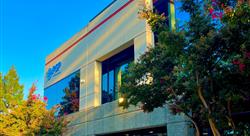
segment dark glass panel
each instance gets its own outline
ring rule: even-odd
[[[114,70],[111,70],[109,73],[109,81],[108,79],[109,83],[108,82],[109,86],[109,92],[111,99],[110,97],[110,101],[113,101],[115,96],[114,91],[115,85],[115,81]]]
[[[168,3],[171,1],[163,0],[155,0],[153,6],[154,4],[154,11],[158,13],[159,14],[164,14],[167,18],[168,14]]]
[[[128,64],[130,62],[134,60],[134,46],[132,46],[128,48],[117,54],[102,62],[102,74],[103,72],[102,81],[102,102],[103,104],[117,99],[118,97],[119,86],[121,85],[122,72],[125,71],[126,67]],[[107,89],[108,91],[108,92],[106,91]]]
[[[106,101],[107,103],[109,99],[108,90],[108,73],[106,73],[102,75],[102,101],[106,103]]]
[[[168,10],[168,6],[169,0],[154,0],[153,6],[154,12],[158,13],[159,14],[164,14],[167,19],[169,15]],[[156,44],[158,41],[158,35],[160,35],[156,32],[154,32],[154,40]],[[168,20],[166,20],[166,26],[168,26]]]
[[[115,72],[115,84],[116,82],[115,89],[115,99],[118,99],[119,97],[119,93],[120,87],[122,83],[123,76],[127,69],[128,65],[128,64],[130,61],[127,62],[118,67],[116,67]]]
[[[58,110],[58,115],[62,115],[69,114],[74,112],[79,111],[79,100],[80,76],[80,72],[78,71],[74,73],[63,79],[51,86],[45,89],[44,96],[46,96],[48,98],[47,109],[51,109],[52,107],[57,105],[61,105],[61,107],[59,111]]]
[[[124,75],[127,71],[128,65],[128,64],[129,63],[126,63],[122,65],[120,69],[121,71],[121,85],[123,82],[122,80]]]

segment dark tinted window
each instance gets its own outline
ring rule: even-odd
[[[134,46],[132,46],[106,60],[103,62],[102,63],[102,102],[103,104],[118,99],[118,94],[119,88],[122,82],[122,73],[125,72],[127,67],[130,62],[134,60]]]
[[[66,115],[74,112],[79,111],[79,97],[80,79],[80,72],[78,71],[61,80],[55,84],[45,89],[44,94],[48,99],[48,102],[47,109],[51,109],[53,106],[61,104],[59,112],[58,110],[58,115]]]
[[[154,7],[154,11],[158,13],[159,14],[164,14],[167,18],[168,14],[168,6],[169,0],[154,0],[153,7]]]
[[[168,15],[169,15],[168,11],[169,7],[168,9],[169,0],[154,0],[153,5],[154,12],[155,12],[159,14],[164,14],[166,18],[168,19]],[[158,33],[156,32],[154,32],[154,35],[155,43],[159,42],[158,41]],[[166,26],[168,26],[169,21],[167,20],[166,21]]]

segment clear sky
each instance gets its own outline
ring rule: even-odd
[[[71,38],[74,34],[81,30],[89,21],[110,3],[114,0],[99,0],[97,1],[85,0],[13,0],[0,0],[0,72],[5,73],[14,65],[20,78],[20,82],[25,86],[25,97],[27,96],[28,90],[32,83],[36,82],[38,89],[37,93],[43,94],[44,75],[45,61],[45,57],[52,52],[67,40]]]
[[[89,21],[109,4],[114,0],[101,0],[97,1],[85,0],[13,0],[0,0],[0,72],[5,74],[13,65],[16,68],[20,78],[20,82],[25,86],[24,92],[26,97],[30,86],[35,82],[38,89],[37,93],[43,94],[45,59],[46,56],[51,53],[62,44],[83,28]],[[177,20],[186,20],[187,16],[181,13],[177,10]],[[176,9],[178,9],[180,4],[176,2]]]

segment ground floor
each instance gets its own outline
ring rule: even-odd
[[[134,130],[121,132],[114,133],[104,134],[96,135],[99,136],[167,136],[167,127],[165,126],[158,126],[160,127],[147,128]]]
[[[124,109],[118,106],[117,101],[112,101],[114,102],[107,103],[95,108],[81,111],[68,115],[67,118],[70,122],[68,126],[68,131],[64,135],[81,136],[193,136],[193,130],[190,126],[190,122],[183,116],[179,115],[174,115],[170,113],[167,107],[157,108],[153,112],[149,113],[145,113],[138,107],[131,106],[127,109]]]

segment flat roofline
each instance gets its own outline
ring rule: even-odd
[[[112,18],[114,16],[117,14],[129,5],[134,1],[136,0],[128,0],[124,5],[119,8],[106,18],[103,20],[98,24],[90,30],[85,34],[77,38],[76,39],[73,43],[67,46],[65,46],[65,49],[64,49],[58,53],[56,54],[55,55],[55,56],[50,58],[49,60],[48,57],[49,56],[53,54],[53,52],[46,57],[46,59],[45,66],[52,62],[62,55],[66,52],[73,47],[74,47],[82,40],[87,36],[93,32],[97,29],[102,25]],[[105,8],[90,21],[89,23],[99,16],[101,14],[114,3],[119,0],[115,0],[113,1]],[[63,44],[55,50],[54,51],[54,52],[58,50],[62,45],[63,47]],[[75,36],[77,35],[75,35],[71,37],[68,41],[74,37]],[[87,24],[82,30],[88,26],[88,24]]]
[[[101,14],[115,2],[118,0],[114,0],[109,4],[102,10],[96,15],[91,19],[90,20],[89,22],[93,21],[93,20],[99,16]]]

